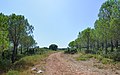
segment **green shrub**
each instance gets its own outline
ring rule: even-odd
[[[33,66],[36,61],[42,58],[40,55],[34,55],[32,56],[27,56],[22,58],[14,63],[14,69],[17,70],[21,70],[26,69],[30,66]]]
[[[113,55],[112,59],[115,61],[120,61],[120,52],[114,52]]]
[[[104,64],[109,64],[113,62],[112,60],[107,58],[103,58],[101,62]]]
[[[23,71],[23,70],[27,69],[31,66],[33,66],[38,62],[42,60],[46,57],[48,56],[47,52],[46,54],[38,55],[27,56],[22,58],[14,63],[13,68],[15,70]]]
[[[26,56],[27,55],[22,54],[18,54],[17,57],[16,61],[17,60],[18,60]]]
[[[86,58],[82,58],[84,57],[80,58],[77,58],[78,62],[79,60],[83,61],[86,61],[88,59]]]
[[[85,53],[90,53],[90,50],[85,50]]]
[[[104,57],[112,59],[115,61],[120,61],[120,52],[111,52],[107,54],[104,54]]]
[[[5,71],[9,69],[11,65],[11,61],[7,59],[0,59],[0,68],[1,70],[5,70]]]
[[[94,55],[94,58],[99,60],[100,62],[103,58],[105,58],[100,55],[96,55],[98,54]]]
[[[64,51],[64,53],[73,54],[77,53],[78,52],[77,49],[73,48],[70,49],[69,47],[68,49]]]
[[[88,60],[94,56],[91,54],[81,54],[80,56],[75,59],[78,60],[84,61]]]
[[[10,60],[11,58],[11,54],[12,56],[11,50],[4,50],[3,54],[4,52],[4,57],[2,58]]]
[[[12,71],[7,71],[9,72],[5,75],[20,75],[18,71],[10,70]]]

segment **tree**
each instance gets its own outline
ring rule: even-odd
[[[118,44],[120,36],[120,29],[119,31],[120,27],[120,5],[119,7],[120,3],[120,0],[114,0],[114,4],[110,6],[112,6],[112,12],[110,24],[111,32],[111,38],[114,42],[115,40],[115,44],[117,50],[118,48]],[[113,51],[113,45],[111,45],[111,51]],[[111,43],[113,43],[112,40]]]
[[[58,49],[58,46],[55,44],[51,44],[49,47],[49,49],[56,50]]]
[[[25,35],[21,37],[20,45],[21,47],[21,54],[22,52],[22,48],[25,49],[27,49],[27,53],[28,52],[30,48],[34,48],[36,45],[37,44],[33,37],[33,36],[30,35],[28,36],[29,35]],[[33,50],[33,52],[34,52],[34,51]]]
[[[8,31],[8,27],[7,23],[8,19],[8,16],[4,15],[5,14],[0,13],[0,50],[2,50],[2,56],[4,59],[4,50],[8,49],[9,45]]]
[[[29,25],[28,20],[27,22],[27,18],[26,20],[25,17],[21,15],[20,15],[13,14],[9,16],[8,26],[9,34],[10,41],[13,43],[13,47],[14,47],[12,51],[12,56],[11,60],[12,58],[12,63],[14,63],[16,58],[17,50],[17,46],[18,48],[19,42],[21,37],[24,36],[25,32],[27,34],[31,34],[33,30],[33,26]]]
[[[68,45],[69,47],[74,48],[75,46],[75,41],[71,41]]]
[[[86,43],[87,50],[89,50],[90,44],[90,34],[91,28],[88,28],[83,31],[82,32],[82,38],[84,38],[84,40]]]
[[[119,25],[118,21],[119,23],[118,19],[119,21],[120,15],[120,5],[119,7],[120,3],[120,0],[109,0],[104,3],[102,5],[100,9],[99,15],[98,13],[99,20],[103,20],[99,22],[101,22],[101,27],[102,25],[104,29],[100,29],[103,30],[104,30],[105,44],[105,54],[107,54],[107,49],[109,41],[110,41],[111,48],[111,52],[113,52],[113,46],[114,48],[113,43],[113,42],[115,39],[114,35],[118,32],[114,32],[116,31],[120,31],[115,29],[118,29],[116,27],[120,28],[119,27],[118,25]],[[116,21],[117,19],[118,22],[115,22],[118,24],[116,25],[114,21]]]
[[[94,53],[98,53],[102,54],[100,53],[107,55],[111,54],[115,54],[114,58],[120,59],[119,58],[119,49],[120,43],[119,45],[120,41],[120,0],[107,0],[107,1],[103,3],[101,7],[98,15],[98,19],[96,20],[94,24],[94,28],[93,29],[89,28],[86,29],[80,32],[79,33],[78,38],[74,40],[76,41],[71,41],[69,44],[70,47],[76,47],[78,49],[80,45],[82,47],[80,48],[85,48],[86,46],[87,50],[91,50],[90,49],[97,51]],[[104,50],[104,54],[103,52]]]

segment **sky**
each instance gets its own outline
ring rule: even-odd
[[[63,48],[68,46],[69,42],[76,39],[78,35],[79,32],[89,27],[93,28],[94,27],[94,23],[95,21],[98,17],[99,10],[101,6],[106,0],[0,0],[0,12],[4,13],[5,15],[9,15],[13,13],[17,14],[18,15],[24,15],[28,20],[30,24],[34,26],[34,30],[35,29],[33,34],[34,36],[34,38],[38,44],[38,46],[43,47],[49,47],[50,44],[56,44],[59,46],[57,47]]]

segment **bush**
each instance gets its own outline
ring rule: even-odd
[[[81,54],[78,58],[77,56],[77,60],[85,61],[88,60],[94,56],[91,54]]]
[[[70,49],[69,47],[65,52],[64,50],[64,53],[73,54],[77,53],[78,52],[77,49],[73,48]]]
[[[22,71],[27,69],[32,66],[33,66],[38,63],[38,62],[42,60],[46,57],[48,56],[47,52],[46,54],[38,55],[27,56],[22,58],[14,63],[13,68],[15,70]]]
[[[120,52],[111,52],[105,55],[104,56],[104,57],[112,59],[115,61],[120,61]]]
[[[32,56],[28,56],[24,57],[19,60],[15,62],[13,68],[16,70],[20,70],[21,71],[25,69],[28,69],[29,66],[33,66],[36,61],[41,58],[40,55],[36,55]]]
[[[103,58],[101,62],[104,64],[109,64],[113,62],[112,60],[107,58]]]
[[[6,71],[7,69],[8,71],[11,65],[11,61],[7,59],[0,59],[0,69]]]
[[[7,71],[9,72],[5,75],[20,75],[18,71],[11,70],[13,71]]]
[[[4,57],[2,58],[7,59],[9,59],[7,60],[11,59],[11,54],[12,56],[11,50],[4,50]]]
[[[56,51],[58,48],[59,47],[55,44],[51,44],[49,47],[49,49],[54,50]]]
[[[16,60],[18,60],[26,56],[23,54],[18,54]]]
[[[90,53],[90,50],[85,50],[85,53]]]
[[[94,55],[94,58],[99,60],[100,62],[103,58],[105,58],[100,55],[96,55],[98,54]]]
[[[43,54],[47,52],[49,50],[47,49],[41,48],[37,50],[37,54]]]

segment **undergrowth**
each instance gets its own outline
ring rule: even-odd
[[[98,60],[100,62],[104,64],[108,64],[115,63],[112,59],[106,58],[103,56],[96,54],[91,54],[79,53],[79,57],[76,58],[77,61],[82,60],[80,61],[85,61],[91,59],[89,58],[94,58]]]
[[[34,65],[39,64],[39,62],[43,61],[45,58],[49,56],[49,54],[53,53],[54,51],[49,50],[49,51],[44,52],[46,53],[41,54],[37,54],[29,56],[26,56],[17,61],[13,64],[12,65],[11,69],[9,69],[9,71],[5,74],[8,75],[22,75],[23,70],[24,72],[30,68],[28,67],[33,67]]]

